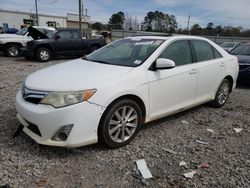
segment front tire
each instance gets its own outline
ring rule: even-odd
[[[107,147],[112,148],[116,148],[124,146],[131,142],[135,137],[140,129],[142,122],[142,113],[140,108],[138,104],[132,100],[128,99],[124,99],[116,102],[109,107],[108,108],[106,112],[105,112],[100,124],[98,131],[98,135],[99,141],[107,146]]]
[[[12,44],[10,44],[6,46],[5,50],[5,54],[9,57],[18,57],[20,54],[20,49],[18,45]]]
[[[224,79],[221,83],[216,93],[215,99],[211,102],[211,105],[216,108],[220,108],[224,106],[229,96],[230,92],[231,84],[229,80],[228,79]]]
[[[48,48],[42,47],[43,48],[39,48],[36,53],[36,58],[41,62],[48,62],[51,58],[52,55],[50,50]]]

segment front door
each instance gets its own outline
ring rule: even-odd
[[[56,56],[68,56],[72,55],[72,32],[70,31],[63,31],[63,30],[58,33],[57,32],[57,36],[59,36],[59,37],[54,43]]]
[[[162,52],[158,58],[163,58],[170,59],[174,61],[176,65],[174,68],[170,69],[161,70],[153,71],[148,70],[149,85],[150,105],[150,119],[156,119],[172,113],[183,109],[193,104],[194,100],[195,92],[197,81],[197,70],[193,69],[192,57],[189,42],[186,40],[180,40],[172,43]]]

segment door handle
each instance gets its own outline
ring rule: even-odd
[[[197,73],[196,69],[191,69],[189,72],[189,74],[196,74]]]
[[[222,63],[220,63],[220,67],[225,67],[225,65],[222,61]]]

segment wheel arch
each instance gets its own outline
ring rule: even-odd
[[[23,47],[22,43],[16,42],[8,42],[4,44],[5,49],[8,45],[15,45],[19,47]]]
[[[223,80],[225,79],[229,80],[230,84],[231,84],[230,89],[230,94],[233,90],[233,82],[234,84],[233,77],[231,75],[227,75]]]
[[[144,123],[146,118],[146,107],[144,102],[139,96],[132,94],[126,94],[121,96],[120,96],[113,100],[112,101],[107,107],[103,113],[100,119],[98,127],[98,131],[99,133],[99,128],[102,121],[106,113],[111,107],[114,103],[120,100],[125,99],[130,99],[137,103],[139,106],[141,110],[142,114],[142,123]]]

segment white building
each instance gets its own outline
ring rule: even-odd
[[[6,27],[19,29],[24,25],[37,25],[36,20],[36,14],[34,13],[23,12],[17,11],[6,10],[0,9],[0,26],[2,27]],[[38,17],[39,26],[42,26],[61,27],[78,28],[79,24],[78,19],[78,15],[76,14],[69,14],[68,12],[67,16],[59,16],[51,15],[39,14]],[[90,21],[90,17],[86,15],[82,16],[82,27],[83,29],[87,29],[89,25]]]

